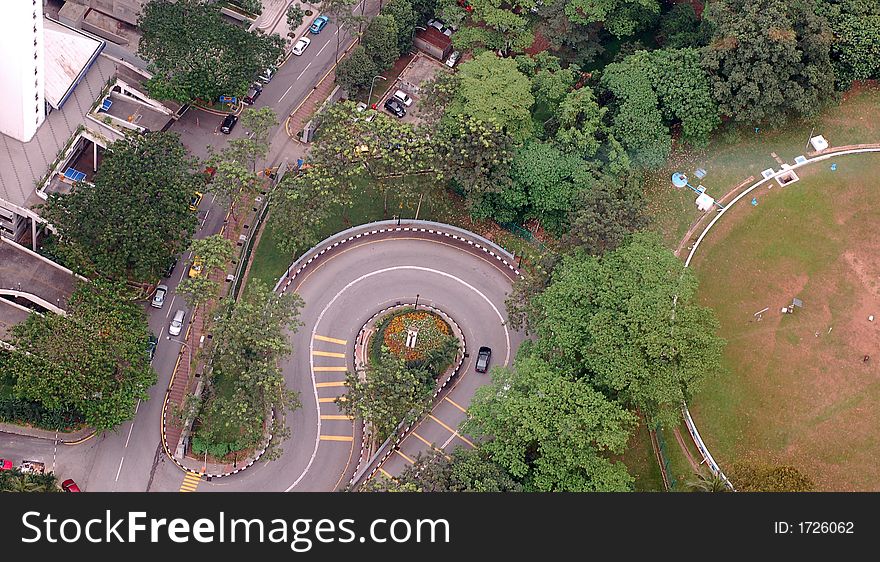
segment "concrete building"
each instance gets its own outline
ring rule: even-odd
[[[0,132],[22,142],[30,141],[46,117],[44,98],[44,68],[43,19],[42,0],[18,0],[4,3],[3,16],[0,21],[0,65]]]
[[[437,59],[443,61],[450,55],[453,49],[450,38],[443,33],[432,27],[428,27],[426,30],[418,31],[414,36],[413,43],[415,47]]]
[[[67,0],[67,2],[84,6],[90,8],[113,18],[127,23],[136,26],[138,17],[143,6],[151,0]]]

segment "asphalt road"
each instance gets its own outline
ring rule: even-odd
[[[477,387],[488,382],[488,376],[472,371],[477,349],[484,344],[493,348],[493,365],[505,365],[513,358],[523,336],[507,329],[504,302],[512,282],[509,271],[491,256],[432,237],[400,233],[392,237],[381,238],[373,236],[349,243],[309,267],[287,290],[296,290],[306,303],[300,314],[303,326],[290,336],[294,353],[282,364],[288,386],[299,393],[303,406],[287,418],[293,435],[284,445],[283,457],[270,463],[260,462],[241,473],[201,484],[199,491],[246,491],[327,491],[345,488],[357,467],[361,443],[360,429],[343,416],[331,399],[344,393],[345,370],[353,370],[353,345],[361,327],[374,313],[398,302],[413,302],[419,294],[419,303],[441,308],[459,324],[464,333],[469,354],[453,392],[432,413],[425,424],[418,435],[448,452],[458,446],[468,446],[469,439],[455,436],[455,430],[464,417],[464,411]],[[413,459],[418,453],[416,442],[428,445],[414,439],[406,448]]]

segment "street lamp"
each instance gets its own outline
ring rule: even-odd
[[[370,90],[368,96],[368,102],[373,108],[372,99],[372,92],[374,87],[374,83],[376,78],[380,78],[384,80],[388,80],[386,78],[380,75],[377,75],[372,79],[371,84]]]
[[[169,336],[165,336],[168,341],[172,341],[180,344],[185,346],[189,344],[188,343],[180,340],[174,339]]]
[[[416,296],[414,308],[417,309],[418,305],[419,295],[418,293]]]

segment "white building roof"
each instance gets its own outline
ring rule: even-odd
[[[69,96],[78,81],[103,48],[104,42],[50,19],[46,18],[44,24],[45,98],[54,109],[60,108]]]

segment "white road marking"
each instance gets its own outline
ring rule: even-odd
[[[115,481],[118,482],[118,479],[121,471],[122,465],[124,461],[124,456],[120,461]]]
[[[281,97],[279,100],[279,104],[281,102],[296,84],[294,81],[289,87]]]
[[[161,341],[162,336],[164,332],[165,326],[163,326],[160,331],[160,333],[158,337],[159,340]]]
[[[307,69],[310,67],[312,63],[310,61],[297,78],[298,81],[301,78]]]
[[[317,431],[314,448],[308,463],[303,471],[285,491],[289,492],[306,476],[316,457],[320,443],[321,427],[320,408],[314,368],[314,336],[318,333],[318,328],[325,314],[342,294],[356,284],[368,278],[390,272],[402,270],[414,270],[437,274],[455,281],[476,293],[489,304],[498,317],[504,330],[506,341],[506,351],[504,366],[508,365],[511,351],[509,330],[500,312],[487,296],[474,286],[451,274],[434,269],[418,266],[396,266],[378,270],[365,274],[350,282],[334,295],[332,299],[327,303],[319,315],[314,325],[311,333],[309,349],[310,377],[311,376],[316,407],[317,425]]]
[[[173,303],[176,296],[177,295],[173,295],[171,300],[168,304],[168,308],[166,314],[166,320],[170,317],[170,313],[173,309]]]
[[[134,421],[133,421],[130,427],[130,430],[124,446],[124,448],[127,448],[130,439],[132,434],[134,425]]]
[[[328,42],[326,42],[318,52],[316,55],[316,57],[320,55],[323,50],[330,44],[329,40]]]

